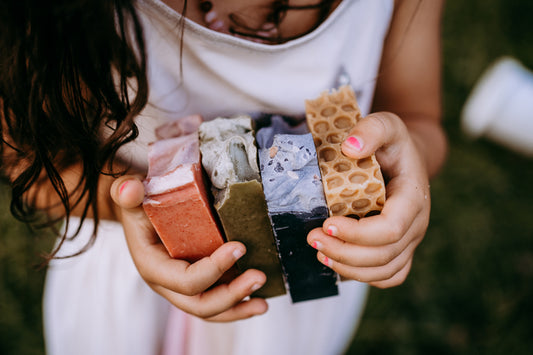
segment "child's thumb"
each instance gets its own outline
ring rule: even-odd
[[[367,157],[373,154],[382,147],[387,145],[392,142],[394,134],[393,121],[395,120],[388,116],[390,115],[394,115],[387,112],[380,112],[376,113],[372,113],[359,121],[350,132],[349,136],[346,138],[341,147],[344,154],[349,157],[358,159]]]
[[[144,191],[144,186],[139,177],[131,175],[125,175],[115,180],[111,186],[110,193],[114,203],[123,209],[130,210],[140,207],[144,199],[145,189]]]

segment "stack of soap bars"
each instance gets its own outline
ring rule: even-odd
[[[220,219],[226,238],[230,241],[234,240],[244,243],[248,252],[236,263],[241,270],[252,268],[263,271],[267,277],[267,282],[261,289],[255,292],[255,296],[266,298],[281,295],[286,293],[283,276],[280,264],[276,245],[268,215],[257,162],[257,150],[252,130],[252,121],[248,116],[229,119],[219,118],[202,124],[199,129],[200,145],[203,166],[211,181],[214,198],[214,206]]]
[[[355,96],[350,87],[343,87],[338,91],[326,92],[316,99],[306,101],[306,115],[311,134],[302,134],[301,128],[293,129],[279,118],[273,117],[271,126],[258,130],[256,143],[251,117],[246,116],[202,122],[196,115],[177,121],[157,131],[160,140],[151,145],[144,208],[171,257],[193,261],[209,255],[226,240],[242,241],[247,246],[247,253],[237,264],[241,270],[253,268],[263,271],[267,276],[267,284],[253,295],[266,298],[284,294],[288,288],[293,303],[337,295],[337,274],[317,260],[316,251],[307,244],[307,235],[311,229],[320,227],[329,215],[354,216],[358,218],[380,212],[385,200],[385,189],[379,166],[374,156],[360,160],[349,159],[340,152],[340,145],[360,116]]]

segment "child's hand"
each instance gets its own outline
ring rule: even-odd
[[[318,250],[318,259],[346,278],[358,280],[382,288],[400,285],[406,278],[410,269],[415,249],[422,240],[428,226],[430,207],[428,176],[423,160],[403,121],[396,115],[386,112],[372,114],[361,120],[353,129],[349,138],[342,144],[343,154],[355,158],[363,158],[375,153],[387,182],[387,200],[380,215],[358,219],[343,217],[332,217],[326,220],[322,229],[318,228],[309,233],[307,242]]]
[[[177,307],[186,312],[205,319],[215,321],[232,321],[246,318],[266,312],[267,304],[265,300],[257,298],[243,300],[266,282],[265,274],[257,270],[248,270],[227,284],[222,284],[208,290],[225,272],[232,267],[236,260],[246,252],[244,245],[237,242],[228,242],[216,250],[212,255],[192,264],[182,260],[172,259],[160,241],[142,207],[144,195],[144,186],[138,178],[133,176],[122,176],[111,185],[111,196],[116,205],[117,219],[122,223],[132,258],[141,276],[153,290]]]

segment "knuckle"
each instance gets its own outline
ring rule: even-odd
[[[216,315],[217,313],[207,309],[200,307],[194,312],[196,316],[202,319],[205,319],[210,318]]]
[[[198,292],[197,288],[190,282],[185,282],[184,284],[180,285],[179,289],[179,293],[183,294],[187,296],[193,296],[197,294]]]
[[[399,254],[397,247],[393,245],[390,245],[386,247],[385,252],[384,252],[380,261],[383,266],[388,264],[396,258]]]
[[[388,229],[385,236],[389,244],[392,243],[396,243],[400,241],[404,234],[406,229],[406,226],[404,222],[400,220],[396,220],[398,221],[390,222],[388,228]]]
[[[194,276],[185,272],[184,274],[184,278],[180,280],[180,283],[176,282],[177,285],[178,283],[177,289],[176,291],[184,295],[189,296],[193,296],[198,294],[202,292],[203,290],[201,286]]]

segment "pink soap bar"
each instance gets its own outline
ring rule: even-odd
[[[160,126],[155,129],[155,134],[158,140],[164,139],[173,138],[186,135],[197,132],[200,125],[203,121],[202,116],[198,115],[191,115],[189,116],[183,117],[169,122]]]
[[[150,145],[148,176],[144,182],[146,195],[143,204],[144,209],[163,243],[171,256],[175,258],[194,262],[210,254],[225,242],[211,209],[211,204],[208,198],[200,160],[199,146],[197,132],[183,137],[160,140]]]

